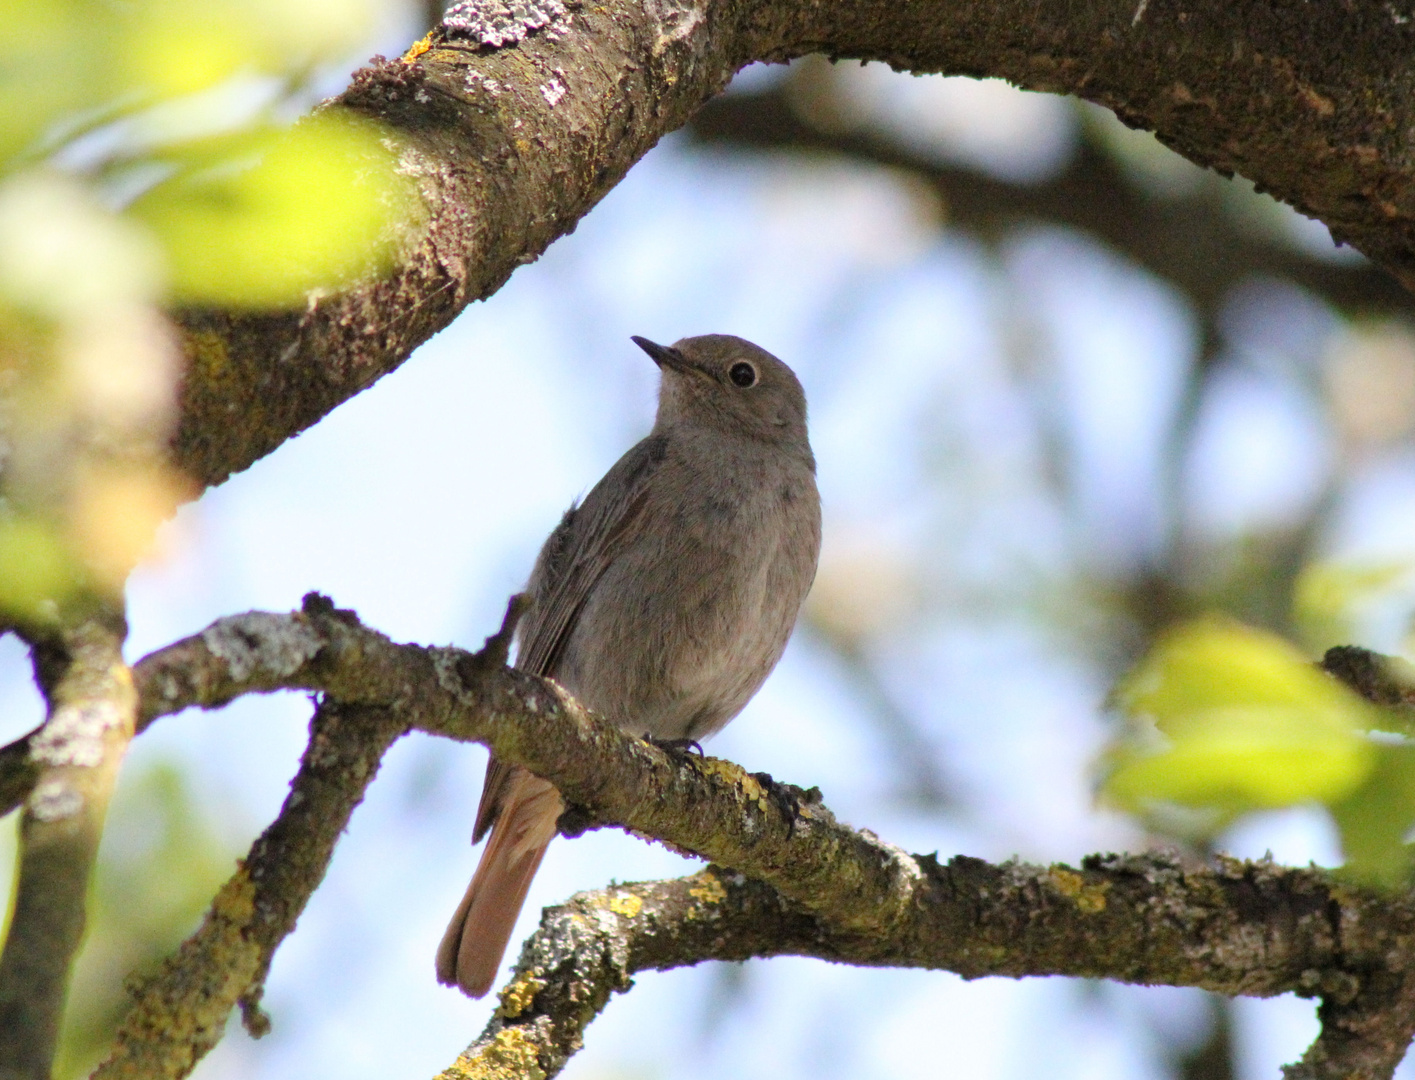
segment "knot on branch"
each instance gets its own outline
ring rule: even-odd
[[[219,620],[201,634],[201,638],[211,655],[224,663],[231,679],[243,683],[256,673],[265,673],[277,679],[288,677],[317,655],[324,642],[318,633],[305,621],[270,613],[253,611]]]

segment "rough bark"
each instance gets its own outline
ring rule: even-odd
[[[664,752],[589,714],[554,684],[504,666],[513,614],[481,653],[395,644],[313,594],[298,614],[249,613],[223,620],[144,659],[133,668],[145,722],[192,705],[215,708],[245,693],[295,687],[324,693],[304,761],[280,816],[216,899],[204,925],[141,991],[101,1076],[184,1077],[219,1036],[230,1007],[240,1000],[257,1030],[259,986],[275,946],[293,926],[388,744],[409,728],[477,742],[555,782],[571,804],[561,831],[616,824],[725,867],[682,881],[613,888],[552,913],[524,955],[494,1023],[446,1075],[553,1075],[574,1051],[584,1027],[635,971],[756,955],[796,954],[855,964],[939,968],[969,977],[1057,974],[1205,988],[1224,995],[1296,993],[1322,997],[1323,1034],[1293,1074],[1305,1078],[1388,1077],[1409,1040],[1415,948],[1415,898],[1357,890],[1324,871],[1220,859],[1215,866],[1185,865],[1165,855],[1093,855],[1077,869],[913,855],[835,820],[814,790],[805,793],[721,760]]]
[[[420,184],[425,211],[389,272],[289,313],[184,312],[188,366],[173,457],[196,479],[210,485],[244,468],[389,371],[473,300],[486,297],[580,219],[661,136],[680,127],[744,65],[821,52],[833,57],[883,60],[902,70],[1004,77],[1025,88],[1079,95],[1116,111],[1128,123],[1154,130],[1167,144],[1197,163],[1244,176],[1313,217],[1407,282],[1415,281],[1415,199],[1410,192],[1413,70],[1408,62],[1415,24],[1395,6],[1375,0],[1315,6],[1297,2],[1130,0],[976,0],[897,3],[892,0],[619,0],[593,5],[546,0],[510,32],[479,30],[438,31],[400,60],[377,59],[358,73],[338,104],[385,122],[400,145],[403,169]]]
[[[1356,1004],[1382,976],[1354,975],[1362,962],[1344,951],[1348,945],[1364,953],[1362,917],[1324,873],[1222,859],[1216,867],[1185,867],[1163,855],[1089,858],[1081,869],[989,864],[961,857],[929,869],[935,890],[932,901],[955,909],[954,939],[929,959],[915,953],[890,957],[875,936],[845,932],[757,880],[715,866],[684,879],[619,886],[578,895],[562,906],[545,909],[538,932],[527,942],[488,1027],[438,1080],[523,1076],[554,1077],[579,1048],[583,1031],[614,994],[628,989],[634,973],[751,957],[793,955],[861,965],[920,966],[954,971],[965,976],[1041,974],[1093,975],[1096,965],[1108,968],[1104,976],[1137,983],[1206,986],[1226,994],[1278,992],[1265,978],[1229,982],[1213,973],[1231,958],[1277,960],[1269,950],[1279,940],[1303,940],[1310,950],[1280,981],[1304,996],[1326,991],[1325,1015],[1356,1013]],[[1401,1055],[1389,1056],[1395,1040],[1331,1037],[1323,1035],[1293,1077],[1388,1077]],[[1193,982],[1183,976],[1186,956],[1211,972]],[[1376,947],[1410,946],[1409,925]],[[1069,941],[1069,960],[1050,948],[1056,935]],[[1111,945],[1119,945],[1124,955],[1102,960]],[[1326,965],[1339,956],[1342,973]]]

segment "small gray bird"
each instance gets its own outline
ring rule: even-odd
[[[726,334],[683,338],[670,348],[633,337],[662,370],[657,417],[652,432],[619,460],[581,503],[569,509],[540,552],[526,591],[530,602],[520,628],[517,668],[556,680],[589,709],[614,720],[630,733],[666,740],[699,740],[719,730],[743,708],[779,660],[814,577],[820,545],[820,510],[802,386],[787,365],[752,343]],[[490,759],[472,841],[492,831],[479,865],[437,951],[438,981],[480,998],[491,986],[521,906],[565,806],[556,787],[519,767]]]

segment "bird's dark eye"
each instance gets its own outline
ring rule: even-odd
[[[733,365],[729,372],[729,377],[734,384],[741,388],[749,388],[757,382],[757,373],[753,365],[744,360]]]

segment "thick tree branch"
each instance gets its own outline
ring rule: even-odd
[[[1036,941],[1056,930],[1055,914],[1090,910],[1096,938],[1085,950],[1103,947],[1105,911],[1121,904],[1164,941],[1178,924],[1192,928],[1194,955],[1210,955],[1226,943],[1207,935],[1222,923],[1269,940],[1293,928],[1299,910],[1333,903],[1319,873],[1222,860],[1216,868],[1185,869],[1164,855],[1089,859],[1080,873],[1064,867],[994,866],[961,857],[933,870],[950,900],[971,916],[958,922],[958,953],[990,957],[981,967],[918,961],[918,957],[881,955],[879,942],[865,935],[844,933],[762,883],[714,866],[685,879],[619,886],[578,895],[563,905],[545,910],[538,932],[525,944],[516,970],[501,994],[501,1005],[484,1032],[438,1080],[510,1076],[555,1076],[580,1047],[583,1031],[614,994],[628,989],[636,972],[696,965],[700,961],[793,955],[854,964],[941,967],[972,977],[990,974],[1022,975],[1005,956],[1029,957]],[[1294,1078],[1389,1077],[1403,1050],[1388,1039],[1374,1051],[1352,1025],[1339,1052],[1324,1051],[1326,1035],[1290,1073]],[[1369,993],[1354,979],[1328,998],[1323,1015],[1353,1015]],[[1332,908],[1318,918],[1335,944],[1341,936],[1342,911]],[[1275,922],[1261,927],[1239,911],[1284,911]],[[1138,982],[1166,982],[1137,970],[1116,976]],[[1368,985],[1405,985],[1406,979],[1374,975]]]
[[[889,0],[615,0],[595,5],[549,0],[514,33],[436,34],[402,61],[378,60],[358,73],[340,103],[388,124],[401,146],[403,169],[420,183],[427,219],[386,275],[333,295],[313,297],[301,312],[256,315],[215,311],[184,312],[188,365],[173,456],[205,485],[245,467],[393,368],[472,300],[485,297],[577,222],[661,136],[681,126],[744,65],[755,60],[782,61],[813,52],[887,62],[906,71],[1002,76],[1025,88],[1076,94],[1113,109],[1128,123],[1149,128],[1186,157],[1225,173],[1237,172],[1330,226],[1332,231],[1407,281],[1415,280],[1415,201],[1408,131],[1415,130],[1415,71],[1408,63],[1415,24],[1382,0],[1315,8],[1298,2],[1117,0],[949,0],[899,4]]]
[[[1318,1010],[1321,1027],[1319,1035],[1298,1064],[1283,1069],[1286,1080],[1341,1080],[1390,1077],[1405,1056],[1415,1032],[1415,980],[1408,971],[1381,971],[1372,973],[1354,999],[1347,1001],[1324,999]]]
[[[487,744],[501,757],[555,781],[583,820],[621,825],[759,880],[780,893],[792,916],[830,930],[791,951],[861,964],[936,968],[973,976],[1061,974],[1205,988],[1223,994],[1269,995],[1292,991],[1323,998],[1334,1023],[1329,1058],[1366,1070],[1352,1053],[1337,1054],[1340,1033],[1373,1030],[1372,1011],[1384,1021],[1415,967],[1415,898],[1375,895],[1336,883],[1326,872],[1223,860],[1215,869],[1187,869],[1163,856],[1091,857],[1077,870],[916,856],[836,822],[814,794],[788,789],[722,760],[674,757],[590,716],[554,684],[504,667],[496,641],[482,654],[395,644],[314,595],[300,613],[238,615],[150,656],[134,667],[146,720],[191,705],[218,706],[245,692],[301,687],[327,694],[321,716],[340,721],[340,738],[322,737],[318,722],[296,791],[245,867],[222,892],[205,926],[143,993],[105,1076],[180,1076],[215,1036],[230,1004],[256,987],[272,949],[293,923],[387,743],[408,727]],[[328,798],[312,797],[303,784],[328,782]]]
[[[765,884],[714,866],[687,878],[618,886],[576,895],[562,905],[544,909],[538,931],[524,944],[516,971],[500,994],[501,1003],[485,1030],[438,1080],[540,1075],[553,1078],[580,1047],[583,1033],[615,993],[629,990],[634,973],[693,965],[708,960],[736,961],[774,955],[827,955],[833,938],[827,926]]]
[[[45,725],[22,742],[24,753],[3,755],[28,784],[20,826],[20,853],[13,909],[0,961],[0,1078],[7,1080],[49,1080],[72,963],[83,935],[88,884],[117,770],[133,733],[137,698],[128,668],[122,658],[123,620],[96,616],[83,619],[34,651],[45,658],[36,664],[50,707]]]

